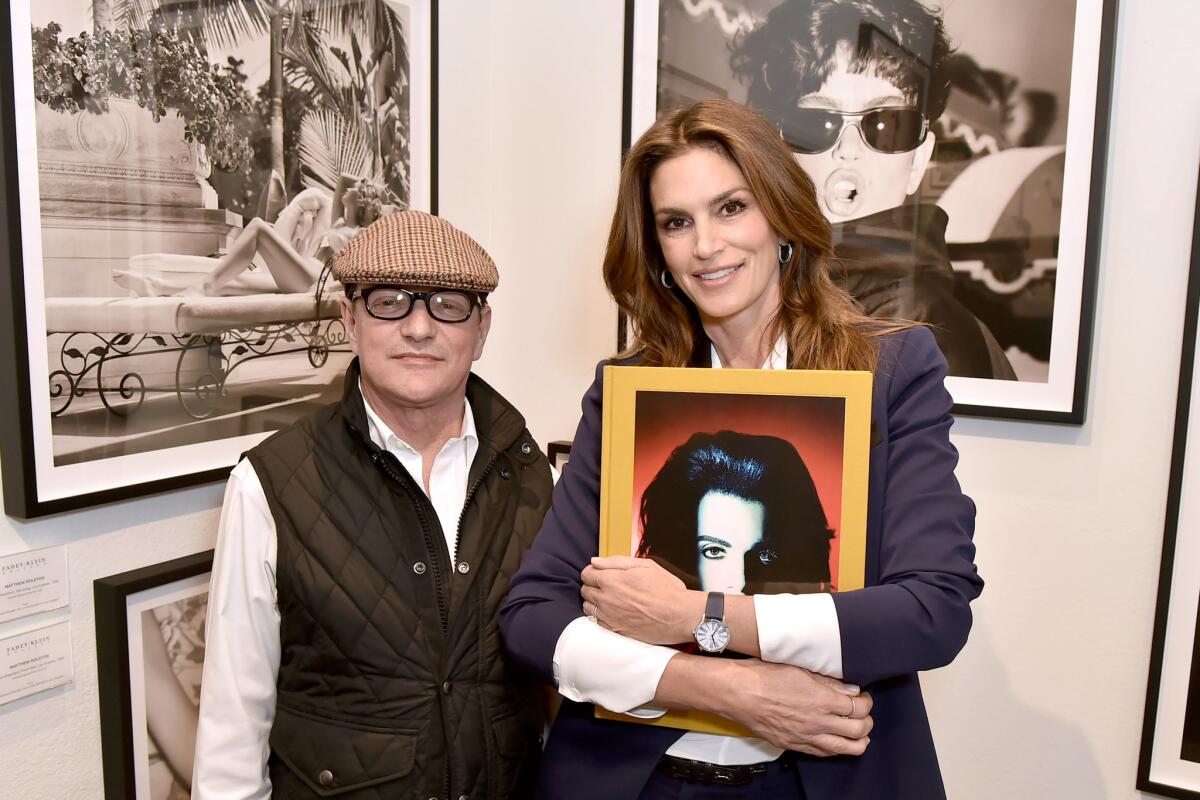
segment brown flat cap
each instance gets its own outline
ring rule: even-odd
[[[439,287],[491,293],[499,283],[498,271],[492,259],[476,241],[443,219],[416,210],[404,210],[384,215],[356,235],[336,256],[332,268],[332,275],[344,284],[389,284]]]

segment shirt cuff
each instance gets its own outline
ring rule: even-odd
[[[553,659],[553,672],[561,696],[576,702],[590,702],[616,713],[625,713],[642,718],[656,718],[666,712],[651,705],[667,663],[678,651],[667,647],[647,644],[624,636],[602,627],[587,617],[580,617],[568,624],[557,641]]]
[[[829,593],[809,594],[758,594],[753,597],[757,622],[761,658],[766,661],[797,666],[838,679],[843,678],[840,628],[835,605]]]

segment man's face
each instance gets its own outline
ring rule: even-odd
[[[822,212],[833,223],[860,218],[901,205],[919,186],[933,150],[934,136],[931,131],[915,149],[899,153],[882,153],[872,149],[865,143],[861,130],[853,124],[846,124],[835,144],[828,151],[812,154],[797,153],[794,157],[814,182]],[[817,91],[800,97],[797,107],[847,112],[857,112],[884,107],[912,107],[912,102],[891,82],[870,73],[849,72],[841,58],[839,64]]]
[[[443,403],[461,403],[471,365],[481,356],[490,326],[491,309],[487,306],[477,306],[466,321],[457,323],[440,322],[430,316],[424,302],[417,302],[406,317],[396,320],[378,319],[367,313],[364,300],[360,297],[352,301],[342,299],[342,316],[354,351],[359,359],[364,392],[373,405],[382,407],[378,410],[431,408]],[[403,287],[416,291],[427,291],[429,287]]]

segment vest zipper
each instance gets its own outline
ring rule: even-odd
[[[422,504],[429,501],[423,492],[417,493],[404,478],[394,470],[389,459],[390,453],[381,450],[377,456],[389,478],[398,483],[412,501],[420,519],[423,537],[430,556],[442,634],[444,639],[448,638],[448,608],[441,577],[440,560]],[[496,462],[499,454],[495,453],[469,488],[465,498],[456,529],[454,553],[450,555],[452,562],[459,549],[463,524],[468,506],[477,490]],[[452,778],[450,760],[447,756],[443,785],[445,800],[450,800]],[[445,707],[439,692],[438,703],[442,705],[443,724],[445,724]],[[449,737],[444,730],[444,739],[449,745]]]
[[[393,470],[386,453],[381,453],[380,459],[389,477],[398,483],[414,502],[415,507],[421,519],[422,531],[426,546],[431,556],[431,564],[434,572],[435,590],[443,638],[448,637],[448,610],[443,592],[439,562],[430,531],[420,504],[427,498],[418,498],[411,487]],[[476,492],[498,459],[499,454],[495,452],[467,491],[456,529],[454,553],[450,556],[453,561],[459,549],[463,524],[467,510]],[[445,797],[449,800],[451,789],[451,766],[447,758],[444,780]]]
[[[400,485],[412,501],[420,519],[423,538],[429,554],[435,587],[435,595],[438,608],[442,637],[448,637],[448,607],[445,597],[438,554],[422,504],[428,501],[423,493],[419,496],[400,475],[394,471],[388,458],[390,454],[383,452],[378,457],[389,477]]]
[[[459,549],[463,524],[470,503],[476,491],[490,471],[494,465],[498,458],[498,453],[494,453],[476,479],[469,488],[466,494],[463,506],[456,528],[454,555],[456,556]]]
[[[494,453],[467,491],[456,529],[454,553],[455,558],[459,552],[463,523],[469,506],[477,490],[494,465],[498,457],[499,453]],[[447,759],[447,766],[445,776],[446,799],[450,800],[451,790],[451,776],[449,759]]]

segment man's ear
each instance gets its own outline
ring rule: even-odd
[[[914,151],[914,158],[909,177],[906,195],[912,195],[919,187],[930,162],[936,141],[936,136],[932,130],[927,132],[925,141]]]
[[[476,342],[472,360],[478,360],[482,355],[485,343],[490,330],[491,320],[491,307],[487,305],[479,306],[480,322],[476,338]]]
[[[354,302],[348,298],[344,296],[340,300],[340,307],[341,315],[344,327],[353,352],[357,357],[358,353],[356,338],[356,319],[354,313]]]

